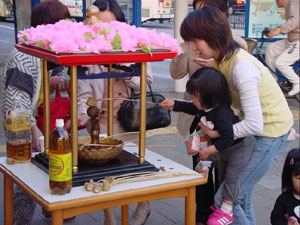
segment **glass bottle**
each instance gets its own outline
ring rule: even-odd
[[[21,99],[18,95],[17,97],[15,97],[14,105],[12,110],[8,110],[6,114],[6,143],[7,163],[12,163],[10,164],[19,163],[30,162],[32,152],[31,139],[32,141],[31,132],[31,115],[30,110],[25,109],[21,103]]]
[[[70,193],[72,186],[72,155],[70,150],[70,146],[69,137],[67,132],[64,127],[64,119],[56,119],[56,128],[52,132],[50,136],[49,157],[49,185],[52,194],[64,195],[62,194]]]

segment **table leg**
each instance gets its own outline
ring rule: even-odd
[[[192,187],[188,188],[188,194],[185,198],[185,224],[188,225],[195,225],[196,221],[195,214],[196,207],[195,206],[195,187]]]
[[[6,175],[4,175],[4,225],[12,225],[13,223],[13,183],[11,179]]]
[[[62,211],[55,211],[51,212],[52,214],[52,225],[63,225],[63,218]]]
[[[122,225],[128,225],[129,215],[129,206],[127,205],[122,205],[121,208],[122,221]]]

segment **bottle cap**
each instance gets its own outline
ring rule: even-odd
[[[64,125],[64,120],[62,119],[56,119],[56,127],[63,127]]]

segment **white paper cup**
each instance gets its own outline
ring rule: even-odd
[[[41,152],[44,152],[44,136],[40,136],[39,139],[39,143]]]

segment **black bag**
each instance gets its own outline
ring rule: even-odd
[[[125,100],[122,104],[118,112],[118,119],[122,128],[126,131],[129,132],[135,131],[139,131],[140,119],[140,101],[133,101]],[[146,103],[146,130],[149,130],[168,126],[171,122],[171,118],[169,110],[163,108],[157,104]],[[150,102],[159,103],[161,102],[166,98],[158,93],[152,92],[151,86],[148,84],[150,91],[146,93],[146,101]],[[131,99],[140,100],[140,94],[134,94],[133,89],[131,92]]]

